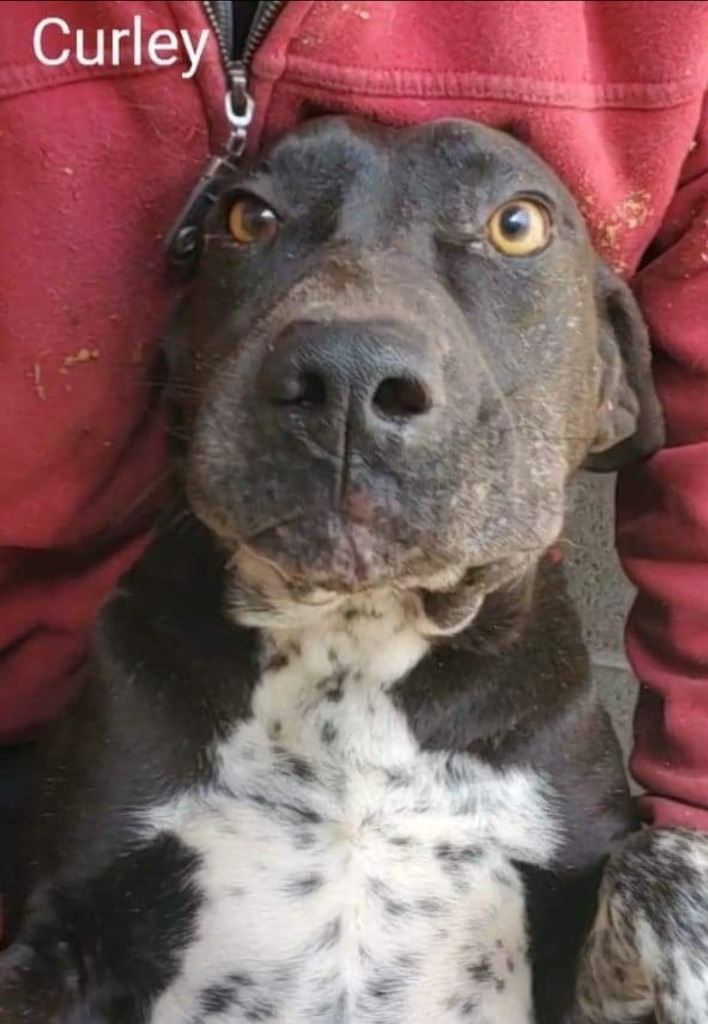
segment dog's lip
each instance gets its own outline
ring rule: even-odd
[[[381,541],[368,522],[372,510],[365,504],[358,504],[353,517],[331,512],[328,518],[328,530],[312,544],[315,555],[311,569],[303,564],[297,553],[291,556],[290,531],[298,532],[298,523],[308,518],[304,514],[294,513],[244,535],[220,531],[219,539],[223,547],[230,552],[229,562],[236,567],[242,554],[254,559],[277,576],[281,585],[294,595],[308,592],[314,588],[342,595],[356,593],[387,585],[396,586],[398,576],[380,553]],[[316,554],[324,556],[318,565]]]
[[[368,526],[374,522],[379,508],[374,498],[366,492],[360,489],[350,489],[342,496],[341,511],[348,521]]]
[[[399,506],[392,506],[390,499],[380,499],[372,489],[359,486],[346,486],[333,504],[317,513],[298,507],[280,514],[245,531],[239,530],[208,508],[197,508],[196,513],[217,536],[224,545],[233,549],[243,546],[255,547],[273,537],[287,542],[300,523],[307,530],[315,515],[327,523],[327,536],[323,537],[323,542],[338,536],[348,538],[355,550],[366,544],[375,544],[377,539],[376,521],[390,527],[401,514]]]
[[[354,515],[333,512],[328,516],[327,535],[320,542],[328,547],[327,556],[332,568],[310,573],[299,571],[292,574],[296,581],[311,575],[320,585],[326,584],[328,588],[347,591],[382,584],[390,578],[390,569],[378,552],[378,539],[375,531],[370,528],[374,509],[362,501],[354,509]],[[286,523],[282,523],[271,532],[287,548],[290,532],[294,523],[292,519]]]
[[[356,531],[352,530],[347,540],[350,560],[346,571],[330,571],[314,568],[310,573],[282,558],[243,544],[233,554],[230,565],[238,575],[250,563],[247,576],[273,598],[297,603],[325,605],[385,588],[418,602],[425,633],[434,636],[452,635],[476,614],[487,595],[526,576],[543,556],[546,548],[506,553],[470,567],[455,570],[452,566],[425,575],[386,572],[387,567],[380,563],[373,565],[360,546]]]

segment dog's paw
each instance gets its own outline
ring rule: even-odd
[[[680,830],[656,829],[633,835],[608,862],[600,895],[598,915],[579,968],[578,1021],[589,1024],[610,1024],[649,1020],[654,1012],[658,1024],[704,1024],[708,1017],[708,835]]]
[[[0,955],[0,1024],[95,1024],[79,1010],[80,1001],[79,980],[75,971],[71,968],[71,958],[68,950],[61,941],[47,947],[46,953],[32,946],[20,942]]]

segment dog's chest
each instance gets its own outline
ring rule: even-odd
[[[151,1024],[240,1024],[247,1021],[412,1024],[418,1020],[532,1023],[523,885],[513,861],[545,863],[554,849],[553,825],[539,779],[519,771],[502,775],[463,756],[421,752],[387,689],[425,654],[425,645],[402,618],[378,611],[365,622],[344,619],[326,634],[292,636],[276,650],[265,651],[263,675],[253,697],[253,718],[237,727],[220,749],[218,783],[153,812],[151,827],[172,831],[202,857],[196,884],[203,897],[197,931],[185,954],[179,975],[155,1006]]]

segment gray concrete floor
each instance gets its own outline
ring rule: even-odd
[[[638,685],[628,666],[624,652],[623,633],[627,613],[633,598],[633,591],[621,570],[614,547],[614,476],[581,474],[570,489],[565,549],[570,588],[581,614],[586,639],[590,652],[596,684],[613,719],[625,752],[629,753],[633,710],[637,699]]]

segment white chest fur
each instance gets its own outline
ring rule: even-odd
[[[253,718],[237,726],[218,752],[218,782],[150,812],[147,832],[171,831],[202,856],[196,883],[205,896],[196,938],[185,954],[179,976],[155,1005],[150,1024],[237,1024],[265,1020],[281,1024],[407,1024],[473,1021],[483,1024],[532,1024],[522,882],[512,862],[547,863],[558,840],[542,780],[527,771],[496,772],[464,755],[422,752],[387,691],[426,654],[427,646],[392,595],[338,613],[302,633],[283,632],[264,644],[263,674],[253,696]]]

